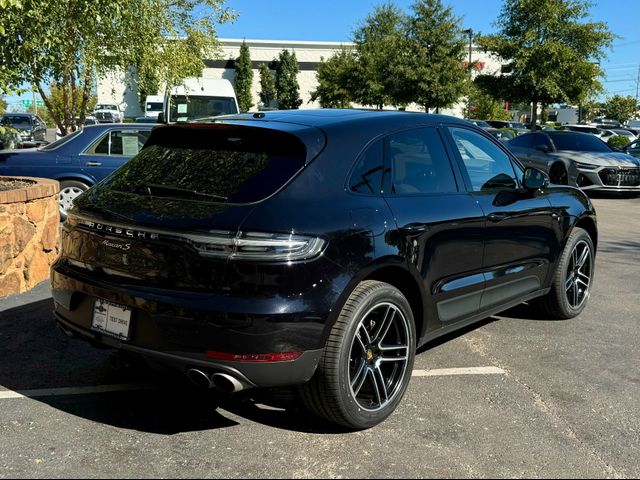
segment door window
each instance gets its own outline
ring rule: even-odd
[[[150,131],[123,130],[125,131],[116,130],[112,130],[99,139],[96,143],[86,151],[86,154],[95,155],[128,156],[134,156],[139,152],[150,135]]]
[[[487,138],[473,131],[461,128],[449,128],[469,178],[473,191],[488,191],[507,188],[512,189],[517,188],[518,184],[513,165],[508,155],[500,148]]]
[[[420,128],[413,130],[400,132],[387,137],[387,154],[392,171],[392,180],[391,193],[398,195],[423,194],[437,194],[458,192],[457,186],[451,164],[439,134],[435,128]]]

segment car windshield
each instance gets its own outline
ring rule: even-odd
[[[565,150],[572,151],[599,152],[611,152],[612,150],[608,145],[595,136],[587,134],[575,133],[554,133],[550,132],[548,133],[555,145],[557,150],[561,151]]]
[[[513,128],[524,129],[526,128],[524,124],[522,123],[516,122],[512,122],[511,125]]]
[[[175,95],[171,97],[170,116],[170,121],[185,122],[217,116],[238,113],[238,111],[235,100],[231,97],[222,97],[200,96],[191,95],[187,96]]]
[[[157,111],[159,112],[163,110],[163,103],[161,102],[147,102],[146,105],[146,111]]]
[[[27,125],[25,126],[31,125],[31,121],[30,117],[21,115],[6,115],[2,117],[2,124],[18,126],[19,125]]]
[[[112,190],[146,196],[212,202],[249,203],[264,199],[278,190],[286,183],[305,165],[306,147],[296,136],[278,131],[253,127],[232,128],[226,127],[202,128],[166,127],[156,131],[139,154],[134,157],[104,182],[105,187]]]
[[[38,150],[43,151],[50,151],[55,149],[65,144],[82,133],[82,130],[78,130],[61,138],[38,149]]]
[[[97,104],[95,108],[95,110],[118,110],[118,109],[117,105],[113,104]]]

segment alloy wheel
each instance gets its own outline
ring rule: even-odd
[[[84,190],[78,187],[74,186],[70,186],[61,189],[59,193],[59,202],[60,210],[63,215],[66,215],[67,211],[73,206],[73,202]]]
[[[570,306],[574,309],[579,309],[588,298],[593,268],[593,261],[591,249],[588,243],[581,239],[574,247],[571,254],[567,271],[567,277],[565,281],[565,288],[567,300]]]
[[[402,389],[403,380],[405,376],[409,360],[409,327],[406,318],[398,306],[385,302],[374,306],[364,315],[357,328],[352,342],[349,359],[349,378],[351,395],[362,409],[373,412],[382,409],[391,402]]]

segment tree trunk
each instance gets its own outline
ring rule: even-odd
[[[74,131],[77,127],[76,121],[77,109],[76,98],[77,100],[76,93],[77,88],[75,71],[70,71],[71,85],[71,130]]]
[[[63,123],[60,120],[54,113],[53,105],[51,103],[48,96],[45,93],[41,86],[39,81],[34,81],[39,93],[42,98],[45,105],[50,113],[51,118],[53,119],[56,124],[56,126],[63,136],[65,132]]]
[[[538,103],[535,99],[532,103],[531,120],[531,131],[536,131],[537,129],[537,107]]]
[[[84,79],[83,86],[83,91],[80,109],[79,122],[80,126],[84,124],[86,117],[86,111],[87,105],[90,95],[90,91],[92,86],[91,79],[90,75],[86,74]]]

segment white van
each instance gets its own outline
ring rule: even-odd
[[[166,123],[185,122],[222,115],[239,113],[235,92],[230,81],[222,79],[218,80],[199,78],[187,78],[182,86],[172,87],[164,99],[163,121]]]
[[[164,101],[164,95],[147,95],[145,102],[144,116],[157,118],[159,114],[163,111]]]

